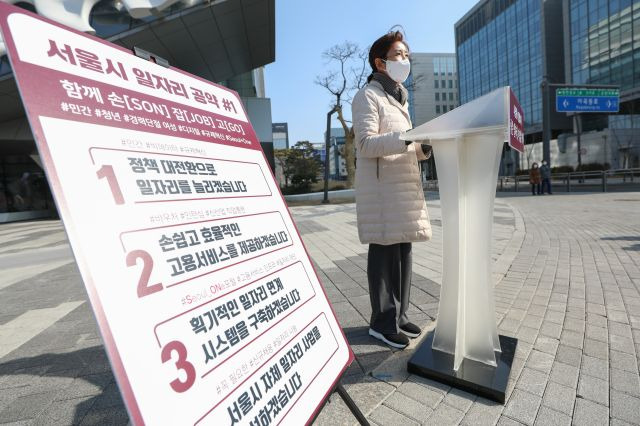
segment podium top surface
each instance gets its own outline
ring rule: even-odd
[[[407,132],[401,136],[402,139],[415,141],[419,140],[426,141],[436,139],[451,139],[462,135],[473,134],[493,133],[503,131],[505,142],[508,138],[509,116],[509,104],[510,86],[504,86],[459,107],[454,109]]]

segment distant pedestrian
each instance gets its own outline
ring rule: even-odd
[[[529,180],[531,185],[532,195],[541,195],[541,175],[539,167],[538,169],[538,165],[535,161],[530,169],[529,176]]]
[[[372,311],[369,334],[392,347],[402,349],[410,343],[408,337],[416,338],[422,333],[420,327],[410,322],[407,316],[412,273],[412,242],[427,241],[432,234],[423,191],[418,161],[427,159],[431,152],[430,146],[415,142],[406,142],[399,137],[412,127],[408,106],[408,92],[402,85],[410,73],[409,50],[401,32],[387,33],[373,43],[369,52],[369,61],[372,71],[367,84],[355,95],[352,105],[357,162],[355,186],[358,232],[361,243],[369,244],[367,270]]]
[[[10,183],[7,188],[12,196],[13,202],[13,209],[16,211],[25,211],[30,209],[32,200],[31,176],[29,172],[24,172],[21,177]]]
[[[549,166],[546,161],[543,160],[541,164],[540,170],[542,186],[542,194],[547,193],[551,195],[552,194],[550,181],[551,175],[551,171]]]

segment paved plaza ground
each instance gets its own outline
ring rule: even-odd
[[[406,373],[406,363],[420,339],[403,351],[392,350],[367,335],[370,310],[366,273],[366,247],[358,242],[354,204],[294,207],[292,213],[356,358],[343,379],[344,386],[373,425],[461,424],[538,425],[640,424],[640,192],[621,193],[536,196],[500,194],[495,204],[492,252],[497,319],[500,333],[520,339],[508,387],[507,402],[503,405]],[[128,424],[128,416],[119,395],[86,294],[59,220],[0,224],[0,424]],[[429,192],[428,207],[434,232],[432,242],[415,244],[410,318],[428,331],[436,326],[442,270],[442,229],[438,194]],[[333,396],[315,422],[319,425],[357,424],[338,395]]]

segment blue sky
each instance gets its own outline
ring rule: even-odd
[[[323,141],[326,124],[326,113],[330,108],[331,95],[323,88],[314,84],[315,77],[331,69],[322,58],[323,51],[346,40],[356,43],[362,47],[368,46],[395,25],[402,25],[412,52],[455,53],[454,23],[476,4],[478,0],[454,0],[446,2],[431,0],[398,0],[390,1],[368,0],[326,0],[320,1],[276,0],[276,61],[266,66],[265,76],[267,97],[271,98],[273,122],[289,122],[289,139],[291,144],[301,140],[309,140],[314,143]],[[335,120],[331,127],[339,127]],[[350,118],[350,109],[346,114]]]

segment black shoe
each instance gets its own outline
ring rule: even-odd
[[[400,349],[404,349],[409,343],[409,339],[405,335],[401,333],[397,334],[383,334],[376,331],[371,328],[369,330],[369,335],[373,337],[382,341],[388,345],[394,348]]]
[[[399,327],[401,332],[411,338],[414,338],[419,337],[422,331],[418,326],[410,322],[406,324]]]

